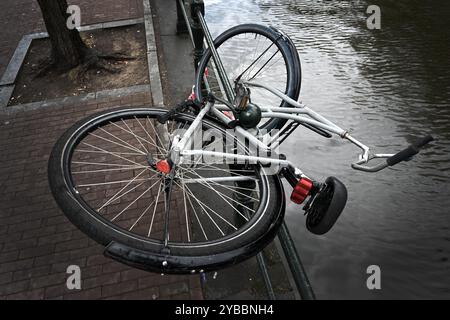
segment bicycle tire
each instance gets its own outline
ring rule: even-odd
[[[81,201],[70,181],[68,165],[74,146],[93,127],[103,122],[109,121],[114,118],[150,114],[155,117],[164,114],[167,110],[144,108],[121,108],[95,114],[78,122],[65,132],[56,143],[51,153],[48,165],[48,177],[51,190],[56,201],[63,212],[72,223],[91,238],[102,245],[107,246],[113,243],[122,244],[138,251],[144,252],[151,257],[151,263],[147,261],[146,265],[138,264],[134,261],[125,259],[123,262],[143,269],[167,273],[189,273],[193,270],[213,270],[242,261],[254,255],[264,248],[274,238],[283,219],[285,206],[284,191],[278,175],[265,175],[265,206],[258,211],[251,220],[252,224],[245,227],[239,234],[208,243],[202,243],[175,245],[170,247],[170,254],[163,250],[162,243],[140,237],[118,228],[101,217],[91,208]],[[220,123],[204,119],[204,125],[225,130]],[[192,121],[196,117],[186,114],[177,114],[172,117]]]
[[[287,81],[285,93],[292,99],[297,100],[301,90],[301,80],[302,76],[300,59],[297,51],[291,39],[286,35],[274,28],[256,24],[244,24],[233,27],[227,30],[217,37],[214,42],[217,49],[229,39],[237,35],[245,33],[252,33],[259,34],[268,38],[276,45],[282,54],[287,68]],[[212,56],[211,49],[207,49],[199,63],[195,81],[195,92],[197,100],[201,103],[203,101],[202,90],[203,76],[210,60]],[[286,119],[271,119],[259,128],[269,131],[275,129],[281,129],[287,121]],[[280,107],[292,107],[291,105],[282,100]]]

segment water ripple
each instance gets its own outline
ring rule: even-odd
[[[283,30],[294,40],[302,60],[303,76],[301,101],[347,128],[353,129],[354,135],[383,152],[396,152],[419,136],[429,133],[435,136],[436,142],[409,164],[402,164],[376,175],[369,175],[352,171],[348,164],[355,159],[356,149],[338,140],[325,140],[304,129],[300,129],[288,139],[282,150],[307,173],[318,178],[335,175],[342,179],[349,189],[349,203],[333,232],[319,239],[303,231],[304,218],[298,213],[299,207],[289,205],[287,221],[293,230],[298,228],[299,232],[292,232],[303,256],[318,296],[324,298],[450,298],[449,280],[450,232],[450,156],[450,30],[446,23],[450,14],[450,3],[429,1],[397,1],[383,0],[377,1],[382,10],[382,30],[367,30],[365,11],[369,3],[365,1],[263,0],[225,1],[207,1],[207,19],[215,35],[236,24],[252,22],[270,24]],[[371,264],[380,264],[383,274],[383,291],[376,294],[365,289],[365,268]]]

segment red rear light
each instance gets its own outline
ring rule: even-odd
[[[171,167],[168,161],[166,160],[160,160],[156,165],[156,169],[160,172],[164,173],[165,174],[169,174],[171,170]]]
[[[313,186],[313,184],[311,180],[305,178],[301,178],[298,182],[291,195],[291,196],[290,200],[297,204],[302,204],[308,196]]]

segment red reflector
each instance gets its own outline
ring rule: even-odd
[[[303,178],[298,181],[298,182],[291,195],[291,201],[292,201],[297,204],[302,204],[308,196],[313,186],[313,183],[309,179]]]
[[[232,120],[235,120],[235,118],[232,112],[227,111],[223,111],[223,112],[226,116]]]
[[[171,168],[169,162],[166,160],[160,160],[156,165],[157,170],[165,174],[169,174],[171,170]]]

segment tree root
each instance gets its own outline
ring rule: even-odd
[[[131,60],[135,60],[137,58],[121,53],[116,53],[114,54],[98,54],[98,57],[106,60],[121,61]]]
[[[53,60],[49,58],[46,58],[39,62],[37,66],[33,67],[32,68],[34,74],[33,79],[36,79],[44,76],[55,69],[55,64]]]
[[[69,78],[75,81],[82,81],[87,72],[91,70],[101,70],[110,73],[114,74],[120,72],[120,68],[115,67],[107,61],[119,61],[132,60],[136,59],[136,58],[119,53],[113,54],[105,54],[99,53],[95,51],[90,51],[85,57],[83,63],[69,72]]]
[[[77,66],[69,70],[60,69],[52,58],[46,59],[39,63],[39,65],[34,68],[36,72],[34,78],[38,78],[43,77],[50,72],[54,71],[62,74],[67,73],[69,78],[73,81],[80,82],[84,80],[87,73],[92,70],[103,71],[108,73],[115,74],[121,72],[120,67],[114,65],[122,61],[126,61],[135,60],[136,58],[119,52],[111,54],[105,54],[97,51],[97,50],[89,48],[84,52],[84,56],[81,63]]]

